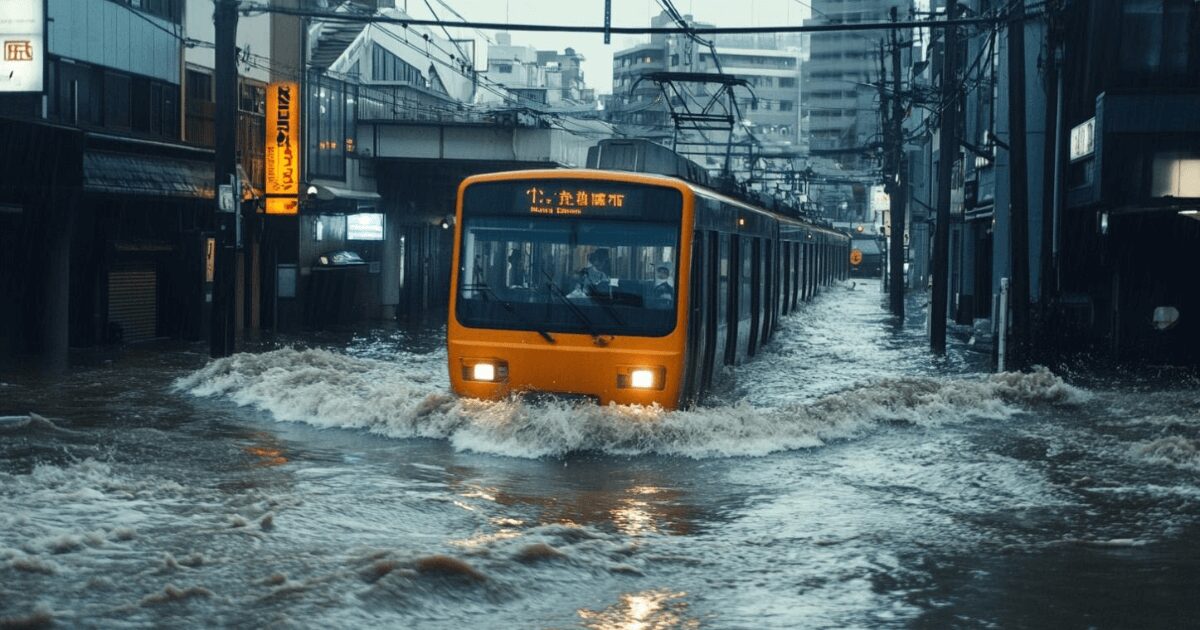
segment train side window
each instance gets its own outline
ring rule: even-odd
[[[739,298],[741,271],[741,256],[742,244],[739,236],[735,234],[722,236],[729,240],[728,263],[728,289],[726,314],[727,330],[725,362],[730,365],[736,364],[737,346],[739,334],[738,330],[740,317],[739,304]]]
[[[804,257],[807,247],[805,243],[797,243],[794,249],[794,259],[793,263],[795,271],[794,285],[792,291],[792,297],[793,307],[798,305],[802,297],[804,286],[806,266],[804,262]]]
[[[758,237],[750,238],[750,246],[747,258],[748,268],[743,271],[744,284],[742,294],[748,304],[743,310],[745,316],[749,317],[749,327],[747,333],[747,355],[754,355],[761,338],[763,306],[761,296],[761,288],[763,280],[761,272],[762,248],[762,239]]]
[[[771,332],[773,325],[774,307],[776,291],[775,284],[775,275],[774,271],[775,265],[772,255],[773,251],[771,239],[763,239],[764,254],[760,266],[764,275],[761,292],[762,310],[762,326],[760,334],[760,345],[767,339]]]
[[[730,235],[722,233],[719,237],[720,242],[718,264],[718,293],[717,297],[718,305],[718,322],[725,323],[727,319],[731,292],[730,287]]]

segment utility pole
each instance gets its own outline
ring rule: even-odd
[[[941,65],[941,117],[939,133],[939,154],[937,178],[938,194],[933,259],[933,292],[930,303],[930,344],[933,354],[944,354],[946,346],[946,321],[948,290],[950,200],[951,196],[951,180],[954,157],[957,153],[957,109],[959,97],[955,86],[957,70],[957,27],[948,24],[943,31],[943,53]],[[957,0],[946,0],[946,21],[952,21],[957,13]]]
[[[221,186],[231,186],[236,180],[237,82],[237,59],[236,40],[239,0],[214,0],[215,54],[215,73],[214,80],[216,109],[215,120],[215,210],[216,246],[210,337],[210,355],[215,358],[230,356],[235,350],[235,288],[236,208],[240,203],[240,190],[232,190],[233,208],[221,209]]]
[[[1010,300],[1012,312],[1012,332],[1008,354],[1008,365],[1018,370],[1024,368],[1029,340],[1029,292],[1028,181],[1025,98],[1025,59],[1024,26],[1025,11],[1024,0],[1015,0],[1008,24],[1008,86],[1010,170],[1011,264]]]
[[[890,201],[891,226],[889,256],[889,266],[892,270],[890,277],[890,304],[892,313],[903,320],[905,309],[905,294],[906,276],[904,268],[905,254],[906,208],[906,182],[904,177],[903,130],[904,106],[901,96],[902,85],[901,62],[901,44],[896,30],[891,30],[892,87],[890,128],[886,133],[890,138],[887,149],[891,154],[889,161],[891,168],[887,172],[888,180],[886,186]],[[890,16],[892,23],[898,20],[896,7],[891,7]]]

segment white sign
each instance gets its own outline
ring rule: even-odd
[[[890,208],[890,195],[886,193],[884,185],[873,185],[870,189],[870,194],[869,209],[872,213],[889,210]]]
[[[226,212],[232,212],[235,210],[234,201],[234,190],[232,185],[224,184],[218,187],[219,192],[218,199],[219,211]]]
[[[43,0],[0,0],[0,93],[11,92],[42,92],[45,58]]]
[[[1090,155],[1094,152],[1095,134],[1095,118],[1093,117],[1083,123],[1072,128],[1070,136],[1070,160],[1073,161]]]

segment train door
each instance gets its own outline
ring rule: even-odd
[[[720,240],[716,231],[708,231],[706,235],[706,255],[704,260],[705,272],[704,282],[705,288],[704,300],[705,318],[705,333],[702,375],[700,388],[702,393],[711,389],[715,360],[718,355],[718,329],[720,328],[719,305]]]

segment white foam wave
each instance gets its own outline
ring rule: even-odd
[[[360,429],[395,438],[423,437],[449,440],[457,449],[519,457],[560,456],[575,451],[598,451],[614,454],[661,454],[694,457],[760,456],[779,451],[815,447],[832,440],[854,437],[882,423],[932,424],[969,418],[1005,418],[1032,404],[1078,404],[1088,396],[1043,368],[1027,374],[1007,373],[976,379],[893,378],[862,385],[812,401],[765,408],[744,402],[715,408],[674,411],[651,407],[577,405],[558,402],[531,403],[519,398],[496,402],[455,398],[447,390],[443,355],[405,355],[399,363],[360,358],[320,349],[285,349],[261,354],[241,354],[216,361],[176,382],[176,387],[197,396],[217,396],[270,412],[277,420],[302,422],[322,427]]]
[[[1200,440],[1194,440],[1179,436],[1169,436],[1134,446],[1134,454],[1143,460],[1158,464],[1173,465],[1200,471]]]

